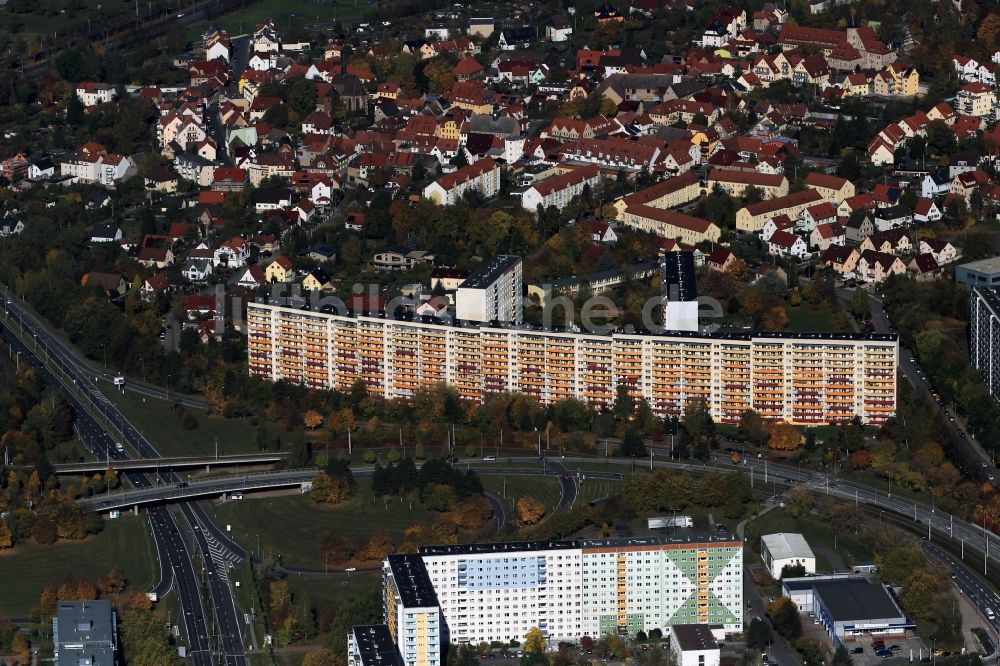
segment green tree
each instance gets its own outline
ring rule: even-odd
[[[755,410],[748,409],[741,414],[739,423],[737,429],[737,434],[738,438],[749,443],[760,446],[766,443],[768,438],[768,433],[763,419]]]
[[[764,648],[772,641],[773,635],[770,627],[766,621],[759,617],[754,617],[748,625],[746,632],[746,643],[749,648]]]
[[[853,660],[846,647],[842,644],[840,644],[835,651],[831,662],[832,666],[853,666]]]
[[[296,113],[300,120],[306,117],[315,110],[317,101],[317,90],[315,81],[304,78],[296,78],[290,85],[288,91],[288,105],[291,110]]]
[[[776,631],[789,640],[793,641],[798,639],[802,633],[802,627],[798,609],[795,603],[787,597],[781,597],[768,605],[766,611]]]
[[[865,320],[869,318],[871,314],[870,304],[868,294],[863,288],[859,286],[853,292],[850,306],[850,310],[856,319],[861,320]]]
[[[616,387],[612,411],[617,420],[626,420],[631,418],[634,412],[634,401],[627,387],[622,384]]]
[[[637,458],[647,456],[648,450],[641,435],[634,428],[629,428],[622,439],[619,449],[619,455],[626,457]]]

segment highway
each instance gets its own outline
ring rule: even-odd
[[[302,470],[262,472],[253,474],[229,475],[217,478],[188,482],[180,480],[174,473],[166,472],[160,474],[164,484],[145,487],[125,492],[103,495],[82,499],[79,503],[95,511],[103,512],[118,509],[126,509],[139,505],[172,501],[186,501],[208,497],[220,496],[228,493],[296,486],[310,481],[321,471],[315,468]]]
[[[127,452],[119,453],[114,445],[119,441],[113,434],[115,429],[144,458],[160,457],[154,448],[128,422],[91,382],[88,374],[71,361],[67,362],[61,354],[59,345],[46,333],[36,333],[31,327],[31,318],[20,319],[36,344],[27,345],[11,331],[19,327],[13,323],[12,316],[21,310],[16,303],[5,301],[6,317],[0,318],[5,338],[13,351],[18,355],[17,364],[22,359],[37,368],[44,382],[62,386],[64,395],[74,411],[78,435],[94,457],[108,461],[127,458]],[[190,554],[180,532],[180,527],[167,508],[154,508],[148,514],[156,548],[160,557],[161,580],[154,591],[165,591],[172,586],[177,590],[183,617],[178,623],[183,629],[194,666],[209,666],[213,663],[210,630]],[[236,627],[240,616],[233,611],[234,605],[232,595],[219,596],[220,586],[209,586],[220,629],[225,625]],[[134,492],[147,492],[155,486],[147,476],[138,472],[125,472],[121,476],[135,487]],[[240,666],[246,661],[242,645],[225,647],[226,637],[220,634],[229,665]],[[158,476],[165,483],[181,482],[174,472],[166,472]],[[41,361],[41,356],[50,359],[57,369],[53,374]],[[95,418],[88,405],[98,411],[99,417]]]
[[[219,496],[234,492],[246,492],[299,485],[309,482],[321,471],[317,467],[298,470],[281,470],[243,474],[229,475],[189,482],[176,480],[180,477],[164,476],[164,484],[139,488],[131,491],[97,496],[80,500],[81,504],[100,512],[130,508],[137,505],[175,501],[186,501],[198,498]],[[560,479],[562,492],[559,508],[569,508],[576,499],[576,483],[561,464],[549,462],[547,471],[531,468],[502,468],[496,467],[474,468],[480,475],[520,475],[524,476],[545,475],[556,476]],[[595,478],[620,479],[624,477],[619,473],[606,472],[587,472],[588,476]],[[354,475],[362,477],[372,475],[373,467],[355,468]]]
[[[130,471],[135,470],[150,471],[171,470],[194,467],[200,467],[254,465],[278,462],[287,456],[288,452],[271,452],[273,453],[237,454],[214,457],[197,456],[181,457],[119,459],[114,466],[117,471]],[[85,473],[102,472],[107,469],[107,461],[96,460],[77,463],[66,463],[53,465],[56,474],[78,475]]]
[[[0,285],[0,301],[7,315],[16,318],[18,325],[31,333],[43,353],[52,355],[67,372],[73,369],[72,376],[80,380],[84,384],[101,379],[111,382],[120,374],[115,371],[107,369],[85,357],[78,349],[61,335],[50,328],[47,322],[43,322],[29,307],[10,295],[6,285]],[[140,395],[173,402],[192,408],[205,409],[208,405],[204,399],[189,396],[138,380],[130,378],[127,381],[128,389]]]

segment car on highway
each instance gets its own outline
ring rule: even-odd
[[[357,568],[355,567],[349,567],[344,569],[344,571],[347,573],[352,573],[357,571]]]
[[[494,462],[496,461],[496,457],[494,456],[484,456],[482,459],[483,462]]]

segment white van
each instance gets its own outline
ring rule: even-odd
[[[995,614],[994,612],[991,608],[987,607],[984,610],[986,617],[991,621],[995,620]]]

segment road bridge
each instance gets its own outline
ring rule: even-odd
[[[127,459],[123,460],[91,461],[75,463],[67,463],[52,465],[57,475],[68,475],[102,472],[111,467],[118,471],[165,471],[173,469],[200,467],[219,467],[243,465],[265,464],[277,462],[287,457],[288,452],[274,452],[270,453],[238,454],[213,457],[199,456]]]

